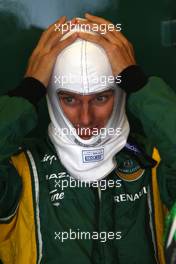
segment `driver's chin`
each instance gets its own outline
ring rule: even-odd
[[[87,130],[89,131],[77,131],[78,136],[82,139],[86,140],[90,139],[93,135],[91,130]]]
[[[88,139],[92,138],[92,135],[79,135],[80,138],[86,140],[90,140]]]

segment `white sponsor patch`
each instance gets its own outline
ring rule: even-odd
[[[83,163],[87,163],[100,161],[104,159],[104,148],[100,148],[102,149],[90,150],[83,150],[82,153],[82,157]]]
[[[127,193],[123,193],[119,195],[114,196],[114,201],[115,203],[126,202],[136,202],[134,201],[141,199],[145,194],[146,196],[147,192],[146,186],[142,186],[144,187],[137,193],[131,194]]]

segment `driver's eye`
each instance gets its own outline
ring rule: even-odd
[[[101,103],[102,102],[106,102],[108,98],[108,96],[97,96],[95,99],[96,101]]]
[[[65,96],[61,98],[64,102],[65,103],[71,105],[75,104],[76,103],[76,99],[74,97],[70,96]]]
[[[74,101],[74,98],[72,97],[66,97],[65,96],[64,101],[70,103]]]

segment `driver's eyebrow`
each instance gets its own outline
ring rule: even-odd
[[[60,95],[69,96],[75,96],[80,95],[82,94],[73,93],[65,91],[60,91],[56,94]],[[96,93],[92,93],[92,95],[99,96],[109,93],[114,93],[114,90],[110,89],[112,90],[108,90]]]
[[[113,94],[114,92],[114,90],[110,89],[112,90],[108,90],[96,93],[95,95],[99,96],[104,95],[109,93]]]
[[[60,95],[69,96],[75,96],[79,94],[77,94],[65,91],[60,91],[56,94]]]

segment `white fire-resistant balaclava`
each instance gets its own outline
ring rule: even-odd
[[[48,129],[49,136],[56,150],[60,160],[71,176],[79,180],[92,182],[103,179],[105,177],[116,167],[116,163],[114,156],[125,146],[129,132],[129,124],[125,112],[125,94],[115,83],[113,79],[113,75],[110,63],[104,49],[99,45],[78,38],[76,41],[67,47],[58,55],[49,84],[47,100],[51,122]],[[93,135],[90,139],[86,140],[79,137],[74,127],[65,115],[60,105],[57,93],[60,91],[67,91],[84,95],[100,92],[114,88],[115,96],[113,111],[103,132],[98,134]],[[75,28],[64,35],[62,40],[81,29]],[[91,34],[96,34],[98,33],[87,31]]]

